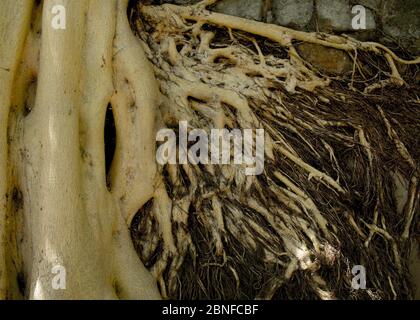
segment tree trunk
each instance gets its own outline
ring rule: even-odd
[[[158,93],[158,88],[151,68],[138,41],[132,33],[127,20],[127,1],[44,1],[42,9],[30,0],[21,2],[5,1],[1,2],[1,67],[1,161],[1,262],[0,293],[2,297],[15,298],[22,296],[37,299],[66,298],[155,298],[160,296],[149,272],[141,264],[132,244],[124,218],[134,214],[144,203],[153,191],[153,180],[156,169],[154,158],[154,122]],[[112,183],[115,187],[112,194],[107,190],[104,148],[104,126],[107,107],[111,100],[127,140],[117,149]],[[51,283],[54,275],[52,271],[56,265],[65,266],[67,281],[66,290],[53,290]],[[52,7],[58,4],[63,5],[67,13],[66,30],[54,30]],[[131,120],[125,119],[132,102],[140,107]],[[17,290],[15,280],[25,274],[21,291]],[[130,157],[130,150],[143,150],[142,154],[136,158]],[[134,171],[129,180],[124,177],[128,169]],[[130,82],[134,91],[131,96],[126,94]],[[125,121],[133,121],[134,125],[124,126]],[[124,196],[124,206],[119,203]]]

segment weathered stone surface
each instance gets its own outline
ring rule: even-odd
[[[366,12],[366,30],[354,30],[352,26],[352,20],[354,16],[352,10],[354,3],[346,0],[317,0],[316,3],[317,12],[320,31],[327,32],[346,32],[361,31],[359,32],[374,30],[376,27],[375,17],[370,8],[375,6],[374,0],[369,1],[367,0],[362,4],[365,8]]]
[[[307,26],[311,19],[313,12],[313,0],[273,0],[272,7],[273,23],[302,30]]]
[[[262,21],[262,14],[263,0],[225,0],[215,5],[214,11],[227,14],[241,17],[254,20]]]
[[[339,31],[352,31],[351,24],[352,15],[351,12],[351,7],[348,1],[338,0],[317,0],[316,5],[318,20],[318,24],[320,31],[326,32]]]
[[[326,47],[319,45],[307,43],[303,43],[298,46],[297,49],[302,58],[310,63],[321,71],[331,74],[343,74],[348,72],[352,70],[353,64],[351,59],[347,53],[341,50]]]
[[[383,12],[384,20],[383,30],[385,34],[394,39],[398,39],[401,44],[415,52],[420,52],[420,4],[418,0],[406,0],[404,1],[391,1],[385,8],[385,12]]]
[[[374,10],[379,10],[381,6],[381,2],[384,0],[350,0],[350,4],[353,5],[362,5],[369,9]]]

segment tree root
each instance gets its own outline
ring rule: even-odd
[[[415,140],[409,136],[418,136],[420,129],[415,120],[419,115],[413,92],[403,89],[403,94],[393,88],[407,85],[395,64],[414,65],[420,63],[420,58],[405,61],[381,44],[360,42],[348,37],[302,32],[213,12],[206,9],[217,1],[204,1],[194,6],[138,6],[137,17],[132,22],[153,65],[164,98],[160,107],[162,128],[176,128],[179,121],[188,121],[190,127],[208,130],[212,128],[264,128],[266,133],[266,166],[262,176],[246,177],[242,166],[202,166],[168,165],[157,168],[172,203],[171,219],[164,221],[152,213],[152,207],[145,207],[132,223],[132,236],[147,267],[159,266],[160,291],[172,298],[322,298],[395,298],[410,297],[411,291],[407,274],[407,240],[412,239],[418,215],[418,192],[417,181],[419,156]],[[342,50],[353,55],[355,66],[350,81],[352,90],[343,88],[340,82],[318,72],[300,56],[295,47],[297,42],[306,42]],[[411,184],[404,217],[396,216],[392,193],[396,190],[390,179],[391,172],[400,172]],[[366,54],[382,61],[383,70],[389,69],[388,78],[377,81],[362,81]],[[352,267],[363,264],[368,273],[368,288],[364,291],[351,289]],[[172,232],[156,239],[153,229],[147,225]],[[383,96],[376,96],[374,91],[389,85]],[[152,241],[155,250],[144,250]],[[155,194],[154,202],[160,203],[159,196]],[[173,242],[178,250],[169,249]]]
[[[79,298],[132,299],[165,297],[178,298],[280,298],[371,298],[410,298],[413,292],[407,271],[408,243],[418,236],[418,184],[419,88],[399,72],[398,65],[416,68],[420,58],[405,61],[380,43],[360,42],[348,37],[302,32],[221,14],[206,9],[218,1],[208,0],[193,6],[138,6],[131,22],[140,39],[134,36],[127,21],[127,0],[61,0],[70,13],[65,33],[51,29],[53,0],[19,2],[10,0],[0,2],[0,102],[0,294],[0,298],[64,299]],[[179,121],[187,121],[190,128],[265,129],[265,167],[262,176],[247,176],[244,165],[156,165],[155,157],[157,129],[178,127]],[[297,45],[301,41],[348,52],[355,62],[350,79],[322,74],[300,56]],[[105,165],[103,130],[108,103],[112,106],[116,130],[116,150],[108,178]],[[367,271],[367,290],[352,290],[352,268],[356,265],[364,265]],[[52,268],[60,264],[67,269],[67,290],[51,288]],[[402,213],[397,211],[395,175],[401,176],[409,185]],[[138,260],[129,237],[127,223],[136,248],[145,266]],[[147,267],[159,284],[160,294]]]

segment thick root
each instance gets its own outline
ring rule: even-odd
[[[161,219],[154,214],[153,206],[144,207],[132,226],[132,233],[146,266],[159,270],[161,292],[172,298],[280,298],[318,297],[322,299],[343,298],[389,298],[409,296],[406,243],[415,224],[418,209],[417,174],[418,149],[412,137],[420,133],[419,125],[409,120],[420,116],[414,92],[405,91],[402,99],[395,99],[391,89],[381,97],[367,94],[386,85],[395,88],[405,84],[395,64],[416,65],[420,60],[403,60],[381,44],[360,42],[347,37],[302,32],[225,15],[207,10],[215,1],[205,1],[193,6],[139,6],[136,18],[132,22],[145,45],[164,96],[160,109],[163,128],[177,128],[179,121],[188,121],[190,128],[266,129],[266,165],[263,175],[254,177],[247,177],[242,166],[203,166],[167,165],[158,169],[172,205],[171,221]],[[349,80],[350,89],[343,88],[340,82],[321,74],[301,57],[295,47],[297,42],[306,42],[344,51],[358,58],[354,59],[355,67]],[[392,172],[399,172],[407,179],[413,181],[403,216],[395,217],[393,198],[395,188],[389,178]],[[378,82],[362,80],[364,76],[358,69],[368,62],[367,56],[380,60],[384,69],[389,68],[389,77]],[[354,291],[351,287],[351,268],[361,263],[368,269],[368,291]],[[168,230],[171,223],[172,233],[156,238],[156,230]],[[162,197],[155,193],[154,203],[162,203]],[[176,252],[169,243],[176,245]]]

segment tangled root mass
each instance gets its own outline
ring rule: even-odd
[[[180,299],[343,299],[402,299],[411,297],[412,289],[407,265],[411,241],[418,239],[419,176],[420,90],[415,78],[420,60],[402,59],[385,47],[374,43],[363,43],[347,37],[301,32],[212,12],[210,7],[215,1],[205,1],[193,6],[147,6],[139,4],[131,13],[132,24],[141,39],[155,70],[162,94],[160,128],[177,128],[179,121],[188,121],[190,128],[266,129],[265,172],[258,176],[246,176],[241,165],[166,165],[160,168],[162,191],[138,212],[132,223],[131,234],[140,256],[158,279],[162,296]],[[300,57],[296,45],[307,42],[344,51],[353,59],[354,67],[351,73],[339,77],[324,74]],[[367,290],[352,290],[352,267],[363,264],[367,273]]]

